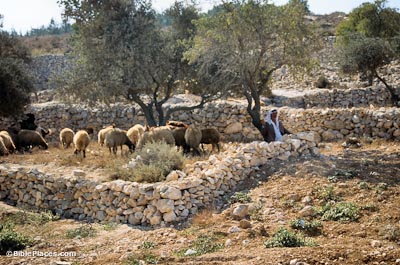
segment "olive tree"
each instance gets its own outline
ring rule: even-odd
[[[310,54],[314,46],[313,33],[305,22],[304,17],[307,13],[307,1],[293,0],[287,4],[279,7],[262,0],[253,1],[231,1],[223,3],[221,11],[213,15],[199,19],[196,23],[197,29],[193,47],[188,50],[186,56],[192,64],[196,66],[199,80],[206,80],[210,89],[218,88],[223,93],[232,92],[244,96],[247,101],[247,110],[251,117],[253,125],[262,133],[262,126],[260,117],[261,101],[261,96],[270,93],[270,84],[273,72],[284,65],[288,65],[293,71],[309,69],[313,64]]]
[[[22,45],[20,41],[17,38],[2,30],[2,17],[0,14],[0,96],[0,116],[6,116],[15,115],[19,112],[23,111],[24,106],[30,103],[30,93],[34,91],[32,78],[28,71],[26,65],[30,60],[30,55],[28,49]]]
[[[68,78],[68,85],[63,89],[64,94],[71,95],[82,101],[97,102],[104,102],[108,103],[123,98],[140,106],[149,126],[163,125],[173,112],[183,110],[190,110],[201,107],[207,102],[215,98],[216,93],[209,91],[201,91],[199,101],[192,105],[164,107],[166,102],[175,94],[187,85],[183,73],[187,68],[187,62],[182,59],[183,50],[190,41],[194,33],[192,21],[197,18],[197,10],[190,6],[186,6],[180,3],[175,3],[168,12],[174,21],[171,27],[161,28],[156,19],[155,12],[151,6],[151,1],[145,0],[84,0],[80,1],[70,0],[63,0],[59,1],[65,8],[65,18],[71,18],[75,19],[73,41],[74,55],[77,60],[75,70]]]

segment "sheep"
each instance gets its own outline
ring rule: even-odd
[[[184,154],[189,153],[190,149],[190,147],[186,144],[185,137],[184,138],[185,134],[187,128],[183,127],[176,127],[172,129],[171,130],[172,134],[175,140],[175,144],[178,148],[181,147],[182,147]]]
[[[88,132],[85,130],[80,130],[74,135],[73,140],[73,142],[75,146],[74,154],[77,155],[78,155],[78,153],[82,152],[84,159],[86,156],[86,149],[88,146],[90,142],[90,138]]]
[[[116,155],[118,146],[122,147],[121,148],[121,157],[123,154],[123,145],[127,145],[131,153],[133,152],[135,148],[135,144],[128,138],[127,133],[126,131],[115,128],[108,131],[105,137],[105,142],[104,140],[105,145],[109,148],[110,154],[111,152],[111,147],[112,149],[114,154]]]
[[[108,131],[109,132],[111,129],[115,128],[115,124],[108,126],[102,129],[98,132],[98,144],[99,142],[100,146],[103,146],[104,144],[105,137]]]
[[[52,133],[53,132],[49,129],[43,128],[45,127],[38,126],[35,130],[41,134],[43,138],[44,137],[47,135],[51,135]]]
[[[187,128],[188,126],[188,125],[182,122],[178,121],[174,121],[168,120],[166,123],[167,126],[178,127],[182,127]]]
[[[28,149],[35,146],[42,147],[45,149],[48,149],[48,145],[44,138],[37,131],[31,130],[27,130],[23,129],[18,132],[16,145],[18,150],[20,151],[24,149]]]
[[[3,141],[3,138],[0,137],[0,156],[7,155],[9,155],[9,152],[5,145]]]
[[[16,149],[14,142],[10,134],[6,131],[0,131],[0,138],[2,138],[3,142],[9,153],[13,153]]]
[[[68,149],[71,144],[73,143],[73,139],[75,134],[74,134],[73,130],[72,130],[68,128],[63,128],[60,132],[59,138],[60,140],[61,145],[64,149]]]
[[[138,142],[140,137],[144,132],[144,127],[142,125],[138,124],[137,124],[133,126],[127,131],[127,135],[131,142],[137,145]]]
[[[192,149],[194,155],[201,155],[200,149],[199,147],[202,137],[202,133],[200,129],[193,125],[190,125],[186,130],[184,138],[186,143],[189,147],[189,149]]]
[[[200,142],[202,146],[203,147],[203,144],[212,144],[212,148],[211,152],[214,151],[214,148],[217,147],[219,153],[220,151],[220,144],[219,146],[220,138],[220,134],[217,129],[213,128],[206,128],[201,130],[202,133],[202,137]],[[201,149],[205,150],[204,149],[204,148]]]
[[[175,144],[175,140],[170,129],[166,126],[151,128],[150,128],[146,126],[146,128],[143,134],[139,139],[137,147],[140,149],[148,142],[164,141],[168,144],[174,146]]]

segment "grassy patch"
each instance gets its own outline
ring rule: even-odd
[[[236,192],[230,197],[229,201],[231,204],[236,203],[246,203],[251,202],[251,200],[250,196],[246,193],[241,191],[242,192]]]

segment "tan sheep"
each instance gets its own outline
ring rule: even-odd
[[[175,140],[170,129],[166,126],[161,126],[163,127],[151,127],[153,128],[146,127],[145,131],[138,141],[138,144],[137,146],[140,150],[146,143],[150,142],[154,142],[163,141],[170,145],[174,146],[175,144]]]
[[[9,153],[13,153],[16,149],[16,147],[12,138],[10,134],[6,131],[0,131],[0,138],[2,138],[3,142]]]
[[[90,138],[88,132],[85,130],[80,130],[74,135],[73,140],[75,147],[74,155],[78,155],[78,153],[82,152],[84,159],[86,156],[86,149],[88,146],[90,142]]]
[[[72,129],[68,128],[63,128],[60,132],[60,133],[59,137],[61,146],[65,149],[68,149],[69,147],[73,142],[74,135],[75,135]]]
[[[113,129],[108,131],[106,135],[105,136],[105,142],[104,140],[105,145],[109,148],[110,153],[111,153],[111,148],[116,156],[118,146],[122,147],[121,148],[121,157],[123,154],[123,145],[127,145],[130,151],[133,152],[135,148],[135,146],[128,137],[126,131],[115,128]]]
[[[108,126],[102,129],[98,132],[98,144],[99,142],[100,146],[103,146],[104,144],[105,137],[107,133],[107,132],[114,128],[115,128],[115,124],[112,125]]]
[[[142,125],[138,124],[137,124],[133,126],[127,131],[127,135],[130,140],[133,144],[137,145],[139,139],[144,132],[144,127]]]
[[[0,136],[0,156],[7,155],[9,155],[9,152],[4,143],[2,138]]]
[[[201,152],[199,147],[202,137],[202,133],[200,129],[193,125],[191,125],[186,129],[185,136],[185,141],[191,150],[192,149],[194,155],[201,155]]]

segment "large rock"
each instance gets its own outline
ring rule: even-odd
[[[224,133],[227,134],[233,134],[242,132],[243,128],[243,127],[242,123],[238,122],[235,122],[230,124],[224,129]]]

